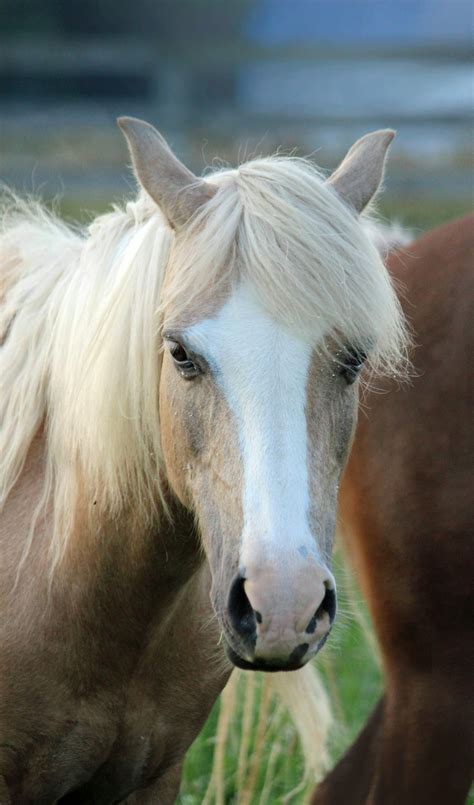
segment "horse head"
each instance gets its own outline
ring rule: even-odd
[[[365,363],[394,365],[403,339],[403,324],[396,298],[378,253],[365,234],[357,217],[378,189],[393,131],[378,131],[357,141],[333,176],[326,180],[307,161],[281,157],[262,159],[199,180],[181,163],[153,126],[124,117],[119,122],[129,144],[136,176],[149,197],[159,206],[175,236],[162,288],[159,411],[164,470],[171,493],[195,516],[212,576],[211,598],[232,663],[245,669],[288,670],[299,668],[315,655],[329,635],[336,613],[336,583],[330,568],[339,481],[350,447],[358,406],[359,375]]]

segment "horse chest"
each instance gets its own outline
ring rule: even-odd
[[[67,712],[67,719],[51,711],[40,720],[36,718],[26,742],[20,742],[18,734],[12,737],[12,742],[2,749],[2,763],[13,802],[71,803],[86,803],[95,802],[106,805],[121,801],[134,791],[158,780],[181,757],[192,736],[187,726],[172,713],[163,711],[163,706],[143,695],[143,686],[139,697],[132,692],[128,702],[125,696],[107,692],[91,701],[83,701],[75,706],[63,699],[60,704],[61,712]],[[196,714],[191,712],[191,723]]]
[[[7,748],[0,748],[0,793],[3,773],[7,782],[13,802],[74,803],[98,803],[106,805],[122,801],[133,791],[153,785],[153,801],[172,802],[179,782],[178,770],[188,746],[196,736],[228,675],[226,668],[210,659],[217,648],[218,634],[211,629],[204,640],[200,626],[209,617],[208,572],[203,567],[178,599],[169,618],[158,618],[156,628],[150,627],[148,637],[137,655],[126,657],[123,644],[103,663],[92,662],[89,655],[73,685],[65,683],[65,658],[71,654],[72,644],[65,648],[61,657],[58,642],[53,651],[41,654],[37,646],[29,646],[30,661],[19,664],[17,654],[4,677],[12,680],[10,692],[0,710],[1,727],[10,742]],[[173,795],[161,795],[161,779],[167,787],[170,774],[173,779]],[[77,678],[83,681],[79,692]],[[30,683],[35,677],[37,688]]]

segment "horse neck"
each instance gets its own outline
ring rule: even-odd
[[[112,584],[123,591],[127,589],[132,595],[135,587],[142,589],[142,585],[148,582],[161,590],[178,588],[186,582],[202,561],[192,515],[181,506],[174,496],[169,495],[167,500],[169,515],[159,511],[152,520],[144,520],[139,508],[131,501],[126,510],[115,516],[101,515],[100,524],[79,521],[64,560],[64,567],[59,569],[59,575],[64,574],[65,578],[83,576],[99,588],[108,588]]]
[[[89,609],[95,619],[97,613],[126,608],[137,617],[148,617],[174,598],[193,576],[202,563],[202,556],[192,516],[168,490],[166,494],[170,517],[159,512],[155,519],[145,522],[137,505],[130,501],[126,510],[113,517],[102,514],[93,520],[79,511],[63,557],[55,568],[50,562],[51,512],[47,511],[37,521],[31,544],[25,551],[31,519],[44,482],[43,462],[45,446],[42,434],[38,434],[33,441],[25,468],[7,504],[5,514],[6,528],[1,537],[4,553],[9,559],[9,567],[4,569],[9,580],[18,579],[13,594],[14,605],[22,597],[27,601],[49,598],[57,606],[85,614]]]

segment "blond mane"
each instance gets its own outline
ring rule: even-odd
[[[54,500],[53,564],[61,559],[72,531],[79,496],[114,515],[132,499],[145,518],[153,518],[164,505],[158,395],[160,372],[161,327],[171,320],[191,318],[211,287],[215,295],[243,277],[253,284],[267,310],[289,327],[309,336],[322,325],[332,339],[367,350],[374,369],[396,371],[405,358],[406,334],[399,304],[377,250],[352,212],[338,198],[315,167],[306,160],[277,156],[248,162],[236,170],[220,172],[206,178],[220,189],[176,239],[159,209],[142,193],[137,200],[96,219],[90,227],[81,231],[66,226],[36,203],[21,202],[9,195],[5,196],[0,244],[1,277],[0,282],[0,376],[3,387],[0,400],[0,506],[21,474],[33,436],[43,423],[47,444],[45,494]]]

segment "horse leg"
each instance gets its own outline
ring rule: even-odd
[[[453,686],[448,679],[425,680],[412,684],[408,690],[393,687],[385,698],[379,702],[359,736],[335,767],[317,788],[313,796],[312,805],[346,805],[349,800],[352,805],[417,805],[431,805],[435,802],[448,802],[452,805],[464,805],[472,779],[474,740],[473,721],[465,716],[469,700],[469,686]]]
[[[384,699],[382,698],[375,707],[362,731],[334,768],[318,786],[311,801],[313,805],[346,805],[350,801],[351,805],[361,805],[366,802],[371,787],[377,752],[383,727],[384,713]]]
[[[432,805],[436,802],[464,805],[472,779],[474,742],[474,725],[468,714],[470,693],[469,685],[460,687],[450,684],[450,679],[412,681],[408,689],[392,689],[390,697],[386,697],[383,728],[377,753],[373,779],[366,805]]]

